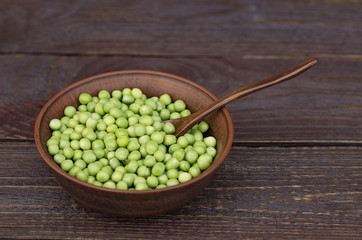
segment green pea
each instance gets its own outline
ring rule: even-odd
[[[103,186],[103,187],[112,189],[116,189],[116,184],[112,181],[108,181],[104,183]]]
[[[51,145],[58,145],[59,144],[59,140],[53,137],[48,140],[47,141],[46,145],[49,147]]]
[[[66,158],[71,159],[73,157],[74,153],[73,149],[69,146],[65,147],[63,149],[63,154]]]
[[[126,173],[123,178],[122,181],[126,183],[127,183],[128,188],[132,186],[135,179],[135,175],[136,174]]]
[[[129,139],[129,144],[128,142],[127,149],[131,152],[137,150],[140,148],[140,144],[137,140],[133,141]]]
[[[196,176],[200,175],[201,172],[198,166],[193,166],[188,170],[190,171],[188,171],[193,178],[198,177]]]
[[[146,178],[146,177],[150,176],[150,169],[144,165],[140,166],[139,167],[137,170],[137,174],[138,176]]]
[[[94,113],[95,111],[95,107],[96,103],[92,101],[90,102],[86,105],[88,113],[89,112],[90,112]]]
[[[68,174],[74,177],[75,177],[78,172],[82,170],[79,166],[74,166],[69,170]]]
[[[216,155],[217,151],[217,150],[213,147],[207,147],[206,150],[206,152],[212,156],[213,159]]]
[[[109,160],[109,165],[112,169],[116,169],[117,167],[121,165],[121,164],[117,158],[113,158]]]
[[[150,138],[158,144],[161,144],[163,142],[164,138],[164,134],[161,132],[156,131],[158,132],[153,132],[150,137]]]
[[[60,153],[56,154],[53,156],[54,161],[59,165],[65,160],[66,160],[66,157],[62,154],[58,154]]]
[[[87,151],[84,151],[83,156],[83,160],[88,164],[93,162],[96,161],[97,157],[96,156],[93,152],[94,151],[89,150],[85,150]]]
[[[139,144],[142,145],[146,144],[150,139],[150,136],[146,135],[144,135],[138,138],[138,140]]]
[[[49,127],[53,130],[59,130],[61,128],[62,124],[60,120],[58,119],[52,119],[49,124]]]
[[[176,150],[175,150],[172,155],[173,157],[180,161],[184,159],[185,155],[185,150],[181,148]]]
[[[121,100],[122,95],[122,91],[119,90],[115,90],[111,92],[113,93],[111,94],[113,98],[115,98],[119,100]]]
[[[127,136],[128,138],[128,133],[126,129],[119,128],[114,134],[115,134],[116,138],[118,138],[122,136]]]
[[[114,171],[111,177],[111,180],[117,183],[122,180],[124,174],[123,173],[119,171],[115,171],[115,173]]]
[[[107,150],[112,151],[116,150],[118,146],[118,145],[115,139],[110,139],[107,141],[105,141],[105,145]]]
[[[100,158],[102,159],[99,159],[99,161],[102,165],[103,166],[108,166],[109,164],[109,163],[108,159],[104,158]]]
[[[139,166],[139,165],[136,160],[130,160],[130,161],[125,167],[128,173],[135,173],[137,170]]]
[[[155,176],[150,176],[148,177],[147,178],[147,184],[149,188],[156,188],[158,186],[159,182],[157,177]]]
[[[79,150],[75,150],[74,152],[73,159],[74,160],[82,159],[83,155],[83,151]]]
[[[171,103],[171,99],[170,95],[166,94],[164,94],[160,96],[159,100],[165,104],[165,105],[169,105]]]
[[[115,125],[117,124],[110,124],[109,126],[108,124],[106,131],[110,133],[115,133],[118,129],[119,128]]]
[[[160,176],[164,174],[165,170],[165,166],[164,163],[160,162],[157,162],[152,168],[151,173],[152,171],[152,175],[156,176]]]
[[[127,190],[128,188],[128,184],[124,181],[119,181],[116,186],[116,189],[123,190]]]
[[[110,115],[105,115],[103,118],[104,123],[108,126],[115,123],[116,121],[114,117]]]
[[[139,119],[139,123],[145,126],[151,126],[153,124],[154,120],[151,116],[147,115],[142,115]]]
[[[152,126],[146,126],[146,134],[149,135],[150,135],[155,132],[155,128]]]
[[[153,154],[155,155],[153,155],[156,160],[156,161],[160,162],[164,160],[165,159],[165,155],[166,155],[164,150],[158,149],[160,150],[158,150]]]
[[[73,140],[80,140],[82,137],[81,133],[75,131],[70,134],[70,139]]]
[[[176,143],[177,140],[175,136],[173,135],[168,134],[164,136],[164,139],[163,143],[165,146],[169,146]]]
[[[146,157],[144,161],[144,165],[147,167],[153,167],[156,163],[156,158],[153,156],[150,155],[146,156]]]
[[[87,106],[82,104],[78,106],[78,113],[82,112],[86,112],[87,110]]]
[[[190,173],[186,172],[183,172],[179,174],[178,179],[179,182],[182,183],[186,182],[192,179],[192,175]]]
[[[145,148],[146,148],[146,152],[149,154],[154,154],[158,149],[158,143],[156,141],[152,140],[151,140],[147,142]]]
[[[195,146],[194,149],[195,153],[196,151],[198,155],[202,155],[206,153],[206,148],[202,146],[198,145],[200,146]]]
[[[148,187],[147,183],[139,183],[136,185],[135,183],[135,190],[147,190],[148,188]]]
[[[125,148],[118,148],[115,153],[115,157],[120,160],[122,161],[123,160],[127,159],[128,155],[129,155],[129,151]]]
[[[81,104],[85,104],[89,103],[92,99],[92,96],[90,94],[86,93],[81,93],[79,97],[79,101]]]
[[[74,130],[76,131],[74,132],[82,133],[82,132],[85,128],[85,126],[81,124],[77,124],[79,125],[75,126]]]
[[[182,148],[181,147],[179,144],[175,143],[176,144],[171,144],[173,145],[169,146],[169,152],[170,154],[174,154],[175,151]]]
[[[185,117],[191,115],[191,111],[187,109],[184,110],[180,113],[181,117]]]
[[[91,148],[91,144],[90,140],[86,138],[82,138],[81,140],[80,138],[79,144],[81,149],[85,150],[89,150]]]
[[[87,181],[88,177],[88,175],[83,171],[79,171],[77,172],[75,177],[80,180],[83,181]]]
[[[111,167],[109,166],[103,166],[101,170],[101,171],[105,171],[111,176],[113,173],[113,171]]]
[[[94,181],[92,184],[96,186],[102,187],[104,185],[102,183],[98,181]]]
[[[190,164],[194,164],[197,160],[199,155],[198,154],[196,151],[192,150],[188,151],[185,154],[185,160],[189,162]]]
[[[141,153],[137,150],[130,152],[128,156],[128,160],[131,161],[136,161],[141,159]]]
[[[79,159],[75,161],[74,164],[75,166],[79,166],[82,170],[86,168],[87,167],[87,163],[83,160],[81,159]]]
[[[90,163],[87,168],[88,168],[88,171],[90,175],[95,176],[101,169],[101,168],[100,164],[99,164],[95,162],[94,163]]]
[[[146,134],[146,129],[144,125],[140,124],[136,124],[134,127],[135,135],[139,137],[140,137]]]
[[[180,148],[185,148],[187,147],[189,143],[186,136],[180,136],[177,140],[177,144],[178,144],[182,147]]]
[[[206,154],[201,155],[198,159],[197,162],[197,164],[200,169],[200,170],[204,170],[208,168],[211,165],[212,159],[211,155],[210,155],[206,153]]]
[[[187,172],[190,168],[190,163],[184,160],[185,161],[181,161],[179,165],[179,169],[182,171],[183,171]]]
[[[122,98],[122,102],[128,105],[132,104],[134,101],[135,100],[133,96],[129,94],[124,94]]]
[[[50,155],[54,155],[58,153],[59,153],[59,146],[57,145],[51,145],[48,147],[48,151]]]
[[[62,165],[60,165],[63,170],[67,172],[72,168],[73,168],[74,165],[72,160],[68,159],[66,160],[65,160],[60,164]]]
[[[153,111],[152,107],[148,105],[141,105],[139,109],[140,116],[141,115],[151,115]]]
[[[167,109],[162,109],[160,112],[160,116],[163,121],[166,120],[168,120],[170,118],[170,114],[171,114],[169,110]]]
[[[98,94],[98,98],[101,99],[110,99],[110,93],[106,90],[102,89],[104,90],[100,90]]]
[[[83,124],[86,124],[86,122],[91,116],[92,115],[88,112],[81,112],[78,114],[79,118],[79,122]]]
[[[168,180],[168,178],[166,174],[161,174],[163,175],[158,176],[159,184],[166,184],[167,180]]]
[[[93,184],[96,180],[94,176],[88,176],[87,181],[87,183]]]
[[[176,112],[172,112],[170,115],[170,119],[176,119],[181,118],[181,117],[180,113]]]
[[[120,172],[124,174],[127,172],[124,166],[120,165],[122,166],[119,166],[114,170]]]
[[[167,170],[172,169],[176,169],[178,168],[180,163],[178,159],[177,161],[177,159],[173,157],[173,158],[169,160],[166,164],[166,168]]]
[[[176,100],[174,103],[175,110],[178,112],[181,112],[186,109],[186,103],[185,105],[184,101],[180,100]]]
[[[96,102],[95,109],[94,111],[100,115],[103,116],[105,113],[104,108],[104,104],[99,102],[97,104]]]
[[[96,176],[97,181],[101,182],[102,183],[103,183],[109,180],[110,178],[110,174],[106,171],[102,170],[98,172]]]
[[[155,132],[160,131],[162,130],[163,124],[161,121],[157,121],[155,120],[152,126],[153,127]]]
[[[198,130],[202,132],[203,133],[205,133],[209,128],[209,126],[207,122],[203,121],[201,121],[198,125]]]
[[[174,168],[172,169],[167,170],[166,174],[167,174],[168,179],[177,179],[179,174],[178,170]]]
[[[159,189],[167,187],[165,184],[160,184],[155,188],[158,189]]]
[[[179,182],[176,178],[172,179],[167,180],[166,185],[168,187],[174,186],[180,183]]]
[[[72,118],[73,119],[69,119],[69,120],[66,124],[67,127],[72,129],[72,131],[75,127],[76,126],[78,125],[78,121]]]
[[[164,124],[163,127],[163,131],[168,134],[173,134],[175,132],[175,128],[173,124],[169,122],[168,122]]]
[[[94,149],[93,152],[97,159],[100,159],[104,157],[106,153],[104,149]]]
[[[95,129],[97,126],[98,122],[97,120],[90,117],[90,118],[87,119],[86,123],[86,127],[88,128]]]
[[[129,136],[132,137],[136,137],[135,130],[134,126],[129,126],[127,130]]]

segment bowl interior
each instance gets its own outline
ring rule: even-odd
[[[95,95],[102,89],[112,91],[116,89],[131,88],[137,87],[141,89],[148,97],[161,95],[168,92],[173,101],[181,99],[186,103],[188,108],[193,112],[205,107],[217,99],[211,92],[195,83],[186,79],[173,75],[151,71],[119,71],[94,76],[77,82],[67,87],[51,98],[41,111],[36,122],[34,133],[36,143],[39,151],[46,163],[57,172],[65,177],[80,182],[79,180],[72,177],[61,170],[52,159],[51,155],[48,153],[46,143],[51,135],[49,124],[50,120],[54,118],[59,118],[63,116],[63,111],[65,107],[71,105],[78,106],[78,98],[81,93],[86,92]],[[233,128],[231,119],[227,110],[224,108],[208,116],[205,120],[209,123],[210,127],[209,134],[213,135],[217,140],[217,154],[213,163],[208,170],[203,173],[199,177],[208,172],[213,172],[221,163],[229,152],[233,138]],[[97,187],[88,183],[82,182],[82,183],[93,187]]]

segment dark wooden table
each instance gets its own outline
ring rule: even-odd
[[[161,239],[362,239],[362,2],[358,0],[248,1],[72,1],[1,0],[0,5],[0,238],[39,239],[114,239],[118,238]],[[247,97],[227,106],[233,118],[235,134],[232,150],[208,187],[188,204],[174,211],[154,217],[134,219],[111,216],[85,208],[68,196],[59,186],[37,151],[33,137],[33,125],[38,112],[50,97],[71,83],[92,75],[115,70],[144,69],[161,71],[185,77],[202,85],[219,97],[249,83],[268,77],[310,57],[319,57],[320,63],[294,80]]]

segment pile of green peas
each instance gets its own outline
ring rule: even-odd
[[[113,189],[128,190],[138,190],[157,189],[171,186],[188,181],[199,175],[211,165],[216,154],[216,139],[212,136],[204,136],[205,132],[209,129],[209,125],[204,121],[196,125],[184,135],[177,138],[173,135],[175,128],[172,123],[163,123],[164,120],[180,118],[191,114],[183,100],[172,101],[170,95],[164,94],[159,97],[147,97],[139,88],[126,88],[110,92],[106,90],[100,90],[97,96],[92,96],[86,92],[79,95],[79,107],[67,106],[64,110],[64,116],[60,119],[52,119],[48,125],[52,130],[52,135],[47,142],[48,151],[52,155],[55,162],[67,173],[76,178],[95,185]]]

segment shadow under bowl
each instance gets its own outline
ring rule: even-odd
[[[96,75],[74,83],[59,92],[48,101],[39,114],[35,124],[34,135],[37,148],[46,164],[53,170],[56,179],[59,184],[70,196],[83,205],[98,211],[129,217],[144,217],[163,213],[182,206],[193,198],[209,184],[215,171],[225,159],[231,147],[233,139],[233,125],[229,112],[224,108],[210,115],[205,119],[209,124],[210,128],[208,134],[213,135],[217,140],[217,153],[211,166],[197,177],[187,182],[161,189],[143,190],[138,191],[109,189],[93,185],[71,176],[59,167],[48,152],[46,144],[52,133],[48,123],[54,118],[61,118],[65,107],[70,105],[79,106],[78,98],[81,93],[86,92],[92,95],[97,95],[100,90],[104,89],[110,91],[136,87],[141,89],[148,97],[161,95],[168,92],[173,101],[181,98],[192,112],[206,107],[217,99],[213,94],[201,86],[189,80],[173,75],[159,72],[142,70],[131,70],[129,71],[118,71]]]

